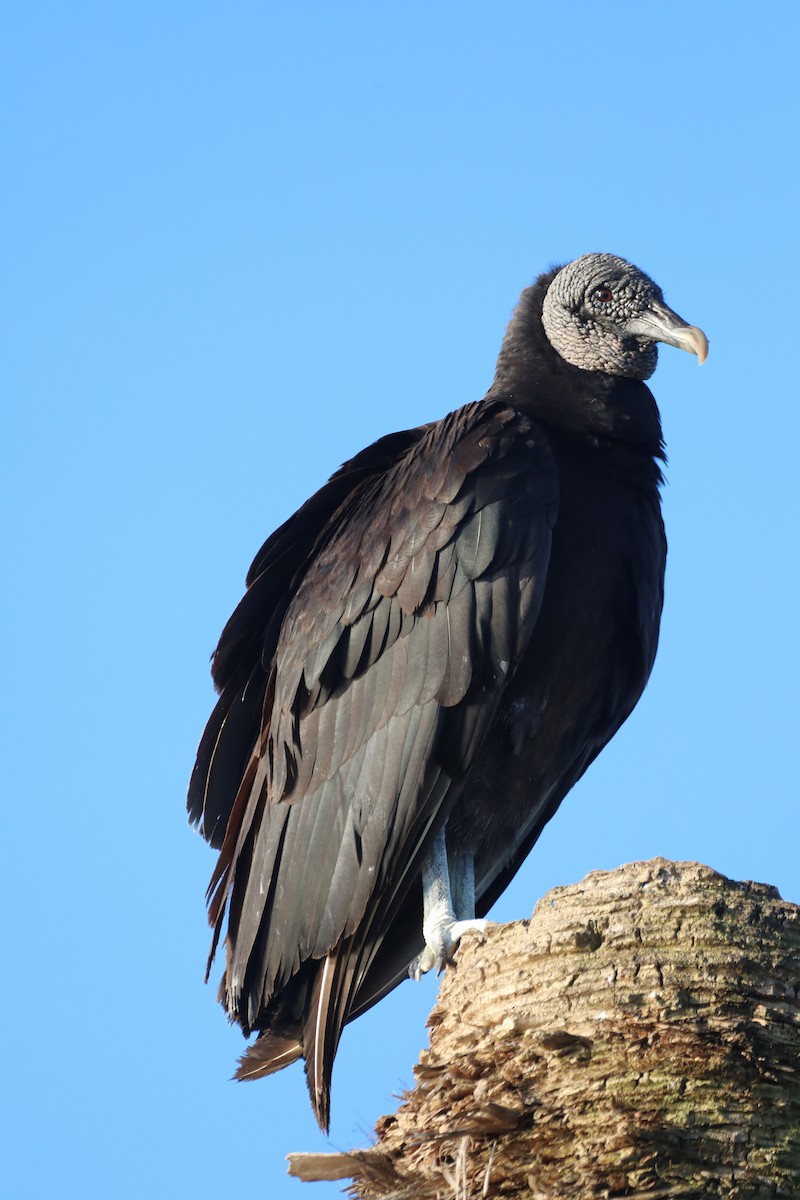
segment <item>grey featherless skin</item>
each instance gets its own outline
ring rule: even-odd
[[[662,341],[697,354],[701,363],[707,355],[707,342],[701,331],[687,324],[665,304],[662,291],[646,274],[615,255],[593,253],[582,256],[559,270],[546,292],[542,312],[542,323],[548,340],[563,359],[585,371],[598,371],[611,375],[641,380],[650,378],[657,366],[657,341]]]

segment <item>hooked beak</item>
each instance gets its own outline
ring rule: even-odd
[[[663,342],[696,355],[701,365],[708,355],[708,341],[702,330],[688,324],[662,301],[654,299],[649,304],[647,309],[628,323],[626,332],[655,341]]]

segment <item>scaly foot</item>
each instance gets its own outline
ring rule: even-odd
[[[451,961],[463,934],[471,930],[483,933],[492,922],[485,919],[476,919],[457,921],[451,919],[439,922],[429,930],[425,930],[426,943],[425,948],[412,962],[409,967],[409,976],[419,981],[422,975],[435,968],[438,974],[442,973],[447,963]]]

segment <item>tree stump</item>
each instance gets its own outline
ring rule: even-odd
[[[800,1197],[800,910],[767,885],[729,880],[703,865],[655,860],[588,875],[580,884],[553,889],[538,903],[532,918],[465,937],[429,1020],[430,1045],[415,1069],[416,1087],[406,1095],[397,1113],[379,1120],[374,1147],[348,1154],[290,1155],[290,1173],[304,1179],[351,1178],[350,1194],[370,1200],[422,1200],[447,1197],[525,1197],[535,1200],[656,1197],[709,1198]]]

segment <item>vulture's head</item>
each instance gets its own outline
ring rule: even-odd
[[[558,270],[547,289],[542,310],[542,323],[549,342],[562,358],[578,368],[641,380],[649,379],[657,366],[657,342],[663,342],[695,354],[702,364],[708,352],[707,339],[701,330],[688,324],[665,304],[661,289],[644,273],[623,259],[609,254],[590,253],[582,256]]]

